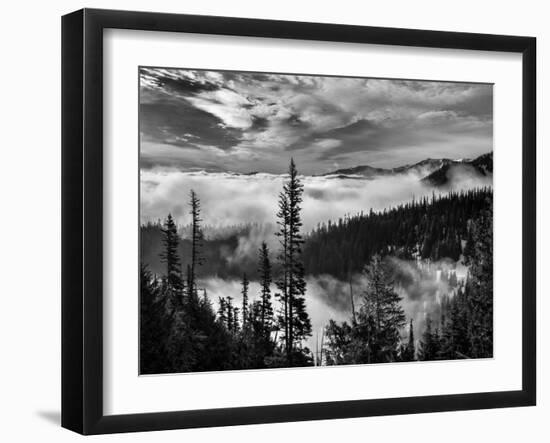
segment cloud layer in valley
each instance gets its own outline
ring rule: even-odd
[[[344,304],[336,305],[332,302],[331,298],[336,296],[336,294],[330,294],[326,285],[326,281],[333,280],[335,285],[339,283],[329,277],[322,279],[307,278],[307,291],[306,300],[307,308],[312,324],[312,336],[306,340],[306,345],[315,352],[317,339],[320,339],[323,329],[328,323],[330,319],[338,321],[349,321],[350,314],[349,307],[344,307]],[[241,282],[236,280],[229,280],[212,277],[204,280],[200,284],[205,290],[215,309],[217,310],[219,306],[219,297],[224,297],[231,296],[233,300],[234,306],[242,306]],[[250,301],[258,300],[260,291],[260,286],[257,282],[251,281],[249,288],[249,293]],[[279,302],[273,298],[272,302],[275,309],[279,309]],[[272,289],[272,294],[276,294],[276,288],[273,284]]]
[[[172,69],[142,68],[140,72],[140,134],[142,167],[146,169],[162,166],[188,171],[193,170],[282,173],[286,170],[289,157],[293,156],[305,174],[318,174],[335,169],[368,163],[375,166],[392,167],[421,160],[428,157],[474,157],[492,149],[492,85],[480,84],[309,76]]]
[[[141,222],[163,220],[170,211],[180,226],[188,225],[190,221],[188,202],[190,189],[194,189],[201,201],[202,218],[205,225],[219,227],[244,224],[276,225],[277,198],[287,177],[283,175],[262,174],[248,175],[239,175],[223,173],[187,172],[159,169],[141,171]],[[372,180],[349,178],[338,178],[303,176],[304,198],[302,207],[303,231],[307,233],[321,222],[334,221],[347,215],[354,215],[363,211],[368,212],[371,208],[376,211],[418,198],[432,195],[433,189],[420,181],[421,174],[411,173],[376,178]],[[462,175],[454,174],[451,185],[454,189],[465,189],[477,186],[491,185],[492,177],[477,177],[467,174]],[[267,237],[266,232],[261,231],[257,237]]]
[[[412,318],[417,340],[421,338],[421,333],[425,328],[426,319],[428,314],[438,327],[441,313],[442,296],[453,296],[455,289],[449,287],[447,282],[441,278],[441,272],[453,270],[461,282],[466,276],[466,268],[459,263],[444,261],[428,264],[400,260],[393,258],[388,265],[396,274],[396,290],[402,298],[401,304],[408,322],[401,332],[403,340],[408,339],[408,323]],[[346,321],[351,323],[351,314],[350,281],[341,281],[328,275],[306,277],[306,306],[312,322],[312,336],[307,339],[307,346],[315,352],[317,340],[321,340],[322,332],[331,319],[340,322]],[[201,287],[204,287],[215,309],[219,308],[218,301],[219,297],[232,296],[234,305],[240,307],[242,303],[241,282],[237,280],[209,277],[200,282]],[[359,310],[362,304],[363,292],[367,282],[364,275],[357,274],[352,277],[352,286],[355,309]],[[260,287],[259,282],[251,281],[249,288],[249,296],[251,301],[259,299]],[[274,297],[272,301],[275,308],[279,307],[279,303]],[[277,293],[277,288],[272,284],[272,294]]]

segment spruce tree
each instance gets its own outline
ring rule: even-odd
[[[470,358],[487,358],[493,356],[493,226],[492,203],[490,209],[484,212],[482,216],[473,223],[471,228],[473,244],[470,254],[466,256],[466,262],[469,266],[470,277],[466,289],[466,296],[469,316],[468,327],[468,333],[470,345]]]
[[[358,314],[358,323],[368,350],[368,362],[385,362],[396,361],[400,339],[400,331],[405,323],[405,315],[400,303],[402,298],[395,291],[388,268],[379,255],[374,255],[364,271],[367,281],[366,287],[363,293],[363,303]]]
[[[219,297],[218,301],[219,305],[218,314],[218,319],[221,324],[226,327],[228,327],[227,323],[228,319],[227,312],[228,314],[227,303],[225,299],[224,298],[220,297]]]
[[[432,326],[433,326],[431,317],[428,315],[426,318],[426,327],[420,344],[419,355],[419,360],[429,361],[438,359],[441,347],[439,333],[437,329],[433,330]]]
[[[163,238],[162,239],[164,248],[160,255],[161,262],[166,264],[166,274],[165,279],[166,291],[168,295],[173,309],[181,306],[182,301],[181,299],[184,287],[181,271],[181,265],[177,250],[179,242],[179,238],[176,225],[171,214],[168,214],[162,229]]]
[[[280,292],[276,294],[282,305],[278,316],[278,325],[282,332],[282,338],[285,354],[288,362],[290,357],[289,338],[289,308],[288,285],[288,212],[288,199],[286,193],[282,192],[279,195],[277,218],[277,223],[280,229],[276,234],[279,238],[280,250],[277,256],[281,269],[281,274],[275,283]]]
[[[170,366],[167,356],[165,344],[167,339],[167,332],[170,328],[170,317],[167,313],[165,307],[165,301],[162,295],[162,289],[155,277],[154,279],[149,271],[144,265],[140,265],[140,374],[155,374],[166,372],[170,370]]]
[[[259,313],[262,331],[264,335],[269,336],[271,330],[273,318],[273,309],[271,301],[271,292],[272,274],[271,276],[272,269],[269,257],[269,251],[266,243],[263,241],[259,253],[259,266],[260,290],[260,311]]]
[[[330,366],[335,365],[369,363],[366,351],[365,358],[361,359],[361,352],[356,352],[361,349],[367,351],[365,344],[356,334],[358,327],[357,323],[350,325],[345,321],[340,325],[331,319],[323,332],[327,339],[326,343],[321,348],[324,353],[326,364]]]
[[[456,287],[458,282],[457,283],[456,271],[451,271],[450,277],[449,280],[449,285],[451,288],[455,288]]]
[[[232,327],[232,331],[235,335],[236,334],[238,333],[240,329],[239,316],[239,309],[236,305],[233,309],[232,320],[233,318]]]
[[[248,299],[249,281],[246,274],[244,272],[242,282],[242,288],[241,292],[242,298],[242,307],[241,311],[242,317],[242,326],[243,330],[247,329],[248,325],[249,315],[248,303],[249,303]]]
[[[227,318],[226,323],[227,321],[227,327],[228,331],[232,333],[235,332],[235,324],[234,311],[234,307],[232,303],[233,298],[231,296],[227,296],[225,300],[226,314]]]
[[[277,284],[282,293],[280,297],[283,305],[283,314],[281,318],[281,324],[284,334],[285,350],[288,364],[292,366],[294,357],[303,360],[305,356],[301,349],[301,342],[311,334],[311,323],[306,310],[305,301],[306,284],[304,267],[301,258],[303,239],[301,233],[302,222],[300,212],[303,199],[303,185],[300,179],[293,159],[291,159],[289,170],[289,179],[284,185],[279,200],[279,207],[278,218],[279,230],[278,235],[280,239],[281,247],[279,258],[282,270],[282,275]]]
[[[415,358],[415,343],[413,327],[413,321],[414,320],[410,319],[409,328],[409,333],[408,342],[406,346],[404,348],[402,352],[402,360],[405,361],[413,361]]]
[[[200,249],[201,249],[203,242],[203,234],[201,226],[202,220],[200,216],[201,207],[200,206],[200,201],[194,190],[190,190],[190,204],[191,208],[190,213],[192,217],[191,236],[191,258],[188,270],[188,294],[190,299],[197,297],[197,290],[196,273],[198,267],[203,264],[203,260]]]

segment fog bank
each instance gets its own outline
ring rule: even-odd
[[[173,215],[179,225],[184,226],[190,223],[190,217],[188,203],[190,190],[194,189],[200,199],[203,223],[215,227],[253,223],[260,224],[275,225],[278,197],[287,176],[262,173],[250,175],[241,175],[226,173],[186,172],[161,169],[141,170],[141,223],[165,218],[169,212]],[[304,190],[302,210],[303,231],[308,232],[319,223],[371,210],[380,210],[424,196],[431,196],[434,188],[421,182],[421,174],[412,173],[379,177],[371,180],[354,177],[343,178],[307,176],[303,177]],[[468,189],[473,187],[491,185],[492,177],[477,177],[469,173],[452,175],[450,187],[456,190]]]
[[[438,327],[441,307],[441,298],[445,295],[453,296],[456,288],[450,288],[445,280],[441,278],[441,272],[455,271],[459,282],[464,279],[468,269],[461,264],[450,261],[442,261],[431,264],[390,258],[389,263],[393,274],[395,289],[402,298],[401,304],[405,313],[407,324],[401,332],[404,340],[408,337],[408,321],[413,320],[416,340],[420,340],[425,327],[426,318],[429,314],[435,323],[434,327]],[[350,281],[342,281],[327,275],[315,277],[307,276],[306,308],[312,322],[312,335],[307,341],[307,345],[312,351],[316,351],[317,339],[320,343],[322,332],[330,319],[340,322],[346,321],[350,324],[352,315],[351,304],[351,292],[352,290],[356,313],[360,309],[367,281],[363,274],[355,274]],[[213,277],[200,282],[200,286],[205,288],[216,311],[219,307],[218,298],[232,296],[234,305],[242,308],[242,286],[239,280],[229,280]],[[260,286],[258,282],[251,280],[249,288],[249,301],[259,300]],[[278,312],[279,300],[271,297],[275,312]],[[272,296],[277,292],[276,286],[272,285]]]

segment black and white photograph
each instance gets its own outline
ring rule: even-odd
[[[140,187],[140,374],[150,374],[489,358],[493,357],[493,219],[492,214],[493,136],[493,86],[489,84],[221,71],[150,67],[139,68]]]
[[[334,443],[350,439],[378,443],[550,442],[550,384],[540,380],[550,370],[550,323],[543,314],[550,311],[550,283],[544,271],[550,268],[550,155],[543,155],[543,140],[549,140],[550,102],[550,28],[544,2],[528,0],[512,5],[471,0],[445,6],[434,0],[380,2],[254,1],[153,2],[138,0],[32,2],[6,2],[3,9],[2,130],[2,290],[1,441],[73,443],[91,435],[94,442]]]

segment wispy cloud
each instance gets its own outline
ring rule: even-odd
[[[253,223],[261,225],[275,225],[278,195],[288,176],[270,174],[238,175],[225,173],[185,172],[157,168],[141,171],[141,219],[142,223],[164,219],[169,211],[175,217],[178,224],[183,226],[188,225],[191,221],[187,203],[189,191],[194,188],[201,201],[202,217],[206,225],[217,227]],[[321,222],[333,221],[346,215],[353,215],[363,211],[378,210],[432,194],[433,188],[424,184],[420,179],[423,174],[413,172],[406,174],[376,178],[372,180],[340,179],[333,179],[325,177],[303,177],[304,189],[303,214],[304,232],[308,232]],[[492,177],[482,177],[461,172],[453,175],[451,185],[456,190],[492,184]],[[260,248],[259,242],[254,249]]]
[[[245,172],[255,170],[278,173],[284,170],[291,154],[302,164],[305,173],[317,173],[332,169],[335,162],[342,166],[352,166],[361,162],[381,166],[392,166],[425,158],[425,152],[437,153],[445,157],[471,157],[492,149],[492,86],[479,84],[287,75],[272,74],[143,68],[141,72],[140,121],[143,162],[144,167],[167,165],[184,169],[206,167]]]

